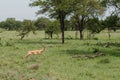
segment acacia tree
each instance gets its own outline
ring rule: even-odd
[[[18,21],[14,18],[8,18],[4,21],[0,22],[0,27],[8,30],[17,30],[20,26],[20,21]]]
[[[92,18],[94,19],[89,19],[86,26],[87,27],[87,31],[88,29],[90,33],[89,32],[88,39],[91,39],[91,35],[93,39],[95,33],[100,33],[104,28],[105,30],[105,26],[102,24],[102,20],[100,20],[97,18]]]
[[[34,23],[38,31],[39,30],[45,30],[45,29],[49,24],[50,20],[49,19],[44,17],[42,17],[38,18],[36,21],[35,19],[35,23]]]
[[[85,28],[85,26],[89,18],[93,17],[98,15],[98,13],[102,13],[103,11],[103,7],[102,9],[101,4],[99,0],[76,0],[76,3],[73,5],[74,7],[73,11],[74,9],[74,18],[76,19],[76,23],[75,23],[78,28],[80,35],[80,39],[83,39],[83,31]]]
[[[28,33],[32,31],[35,35],[36,26],[35,28],[33,21],[29,20],[24,20],[22,23],[20,28],[18,29],[19,35],[21,38],[20,37],[21,41]]]
[[[50,17],[58,19],[60,23],[60,27],[62,34],[62,43],[64,43],[64,31],[65,25],[64,21],[66,17],[66,15],[68,15],[71,11],[72,6],[70,5],[72,5],[74,0],[34,0],[36,1],[31,1],[33,2],[29,5],[32,6],[39,6],[40,8],[40,9],[37,14],[45,13],[49,13],[49,15]]]
[[[112,16],[108,16],[104,21],[104,24],[108,30],[108,35],[110,40],[111,35],[110,34],[110,30],[112,30],[116,31],[116,30],[119,26],[118,22],[120,21],[120,17],[117,16],[119,15],[110,15]]]
[[[53,38],[53,34],[56,34],[58,38],[58,33],[60,33],[59,22],[56,20],[52,21],[50,21],[48,25],[45,29],[45,33],[49,35],[51,39]]]

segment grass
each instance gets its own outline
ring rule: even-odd
[[[61,40],[59,39],[51,39],[53,40],[48,39],[44,39],[44,32],[37,32],[36,31],[37,35],[34,35],[30,33],[23,41],[19,40],[19,36],[15,36],[18,34],[14,31],[5,31],[1,33],[0,34],[1,39],[0,42],[0,80],[30,80],[30,78],[34,78],[36,80],[119,80],[120,78],[120,40],[120,36],[119,38],[120,33],[112,33],[113,37],[112,36],[110,41],[109,39],[110,45],[110,47],[103,47],[108,40],[107,37],[106,32],[104,32],[100,34],[96,34],[95,37],[98,37],[98,40],[86,40],[72,39],[68,39],[69,35],[73,37],[74,39],[74,32],[66,32],[66,35],[67,39],[65,40],[65,44],[61,44]],[[93,54],[94,48],[98,48],[101,52],[106,54],[106,56],[103,56],[92,59],[90,59],[72,58],[72,56],[78,55]],[[41,55],[32,55],[27,58],[23,58],[23,57],[27,52],[28,50],[32,50],[39,49],[43,47],[43,45],[46,47],[46,51]],[[33,69],[27,68],[30,66],[35,64],[39,64],[39,68],[37,69]]]

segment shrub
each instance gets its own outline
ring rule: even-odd
[[[110,61],[107,57],[106,59],[103,59],[98,62],[100,63],[110,63]]]
[[[98,38],[96,37],[94,37],[93,40],[98,40]]]
[[[100,51],[98,48],[93,48],[93,53],[96,53]]]
[[[13,46],[14,44],[14,42],[10,40],[11,41],[1,40],[0,41],[0,46]]]

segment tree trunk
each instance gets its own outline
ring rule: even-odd
[[[62,38],[62,44],[64,44],[64,20],[62,18],[61,26]]]
[[[23,39],[25,36],[26,35],[22,35],[20,39],[20,40],[24,40]]]
[[[83,32],[84,28],[85,16],[83,14],[81,17],[80,27],[79,25],[80,36],[80,40],[83,40]]]
[[[109,41],[111,37],[110,33],[110,29],[108,27],[108,37]]]
[[[79,30],[80,34],[80,40],[83,40],[83,30]]]
[[[80,36],[80,40],[83,40],[83,31],[84,29],[82,23],[83,25],[82,21],[78,23],[78,25]]]
[[[59,18],[60,16],[60,24],[62,35],[62,44],[64,44],[64,27],[65,29],[64,25],[65,27],[64,22],[64,13],[60,13]]]
[[[53,37],[53,32],[50,32],[50,36],[52,40]]]
[[[84,24],[84,15],[83,17],[82,15],[80,20],[79,15],[76,15],[77,26],[79,30],[80,36],[80,40],[84,39],[83,38],[83,34],[84,26],[83,28]]]

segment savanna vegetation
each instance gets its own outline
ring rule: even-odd
[[[111,33],[112,36],[110,40],[108,40],[107,32],[105,31],[104,31],[99,34],[94,35],[97,40],[83,40],[75,39],[75,32],[71,31],[66,31],[65,34],[66,34],[65,38],[66,42],[65,44],[61,44],[61,40],[59,39],[44,39],[45,35],[43,31],[37,31],[35,36],[31,33],[26,37],[22,40],[19,40],[19,36],[15,36],[16,32],[14,31],[5,31],[1,33],[0,34],[1,38],[0,43],[0,57],[1,62],[0,67],[0,79],[3,80],[30,80],[30,78],[34,78],[36,80],[81,80],[79,79],[88,80],[115,80],[119,80],[120,76],[120,71],[119,73],[120,67],[120,39],[119,34],[120,36],[120,31],[114,32]],[[40,49],[43,48],[43,44],[46,48],[46,50],[43,54],[39,55],[32,55],[26,58],[22,58],[27,54],[27,51],[32,50]],[[83,56],[96,55],[96,51],[106,54],[103,56],[96,57],[94,58],[89,58]],[[109,48],[105,46],[107,41],[111,42]],[[78,56],[82,56],[83,57],[80,57]]]
[[[119,80],[120,78],[120,40],[120,0],[31,0],[30,7],[41,7],[37,14],[44,14],[48,15],[48,18],[44,17],[40,17],[35,20],[26,20],[20,21],[13,18],[8,18],[4,21],[0,21],[0,76],[0,80]],[[45,51],[41,54],[35,55],[31,55],[26,58],[24,57],[28,51],[41,49],[45,46]],[[114,8],[110,15],[103,19],[102,17],[105,13],[110,7]]]

